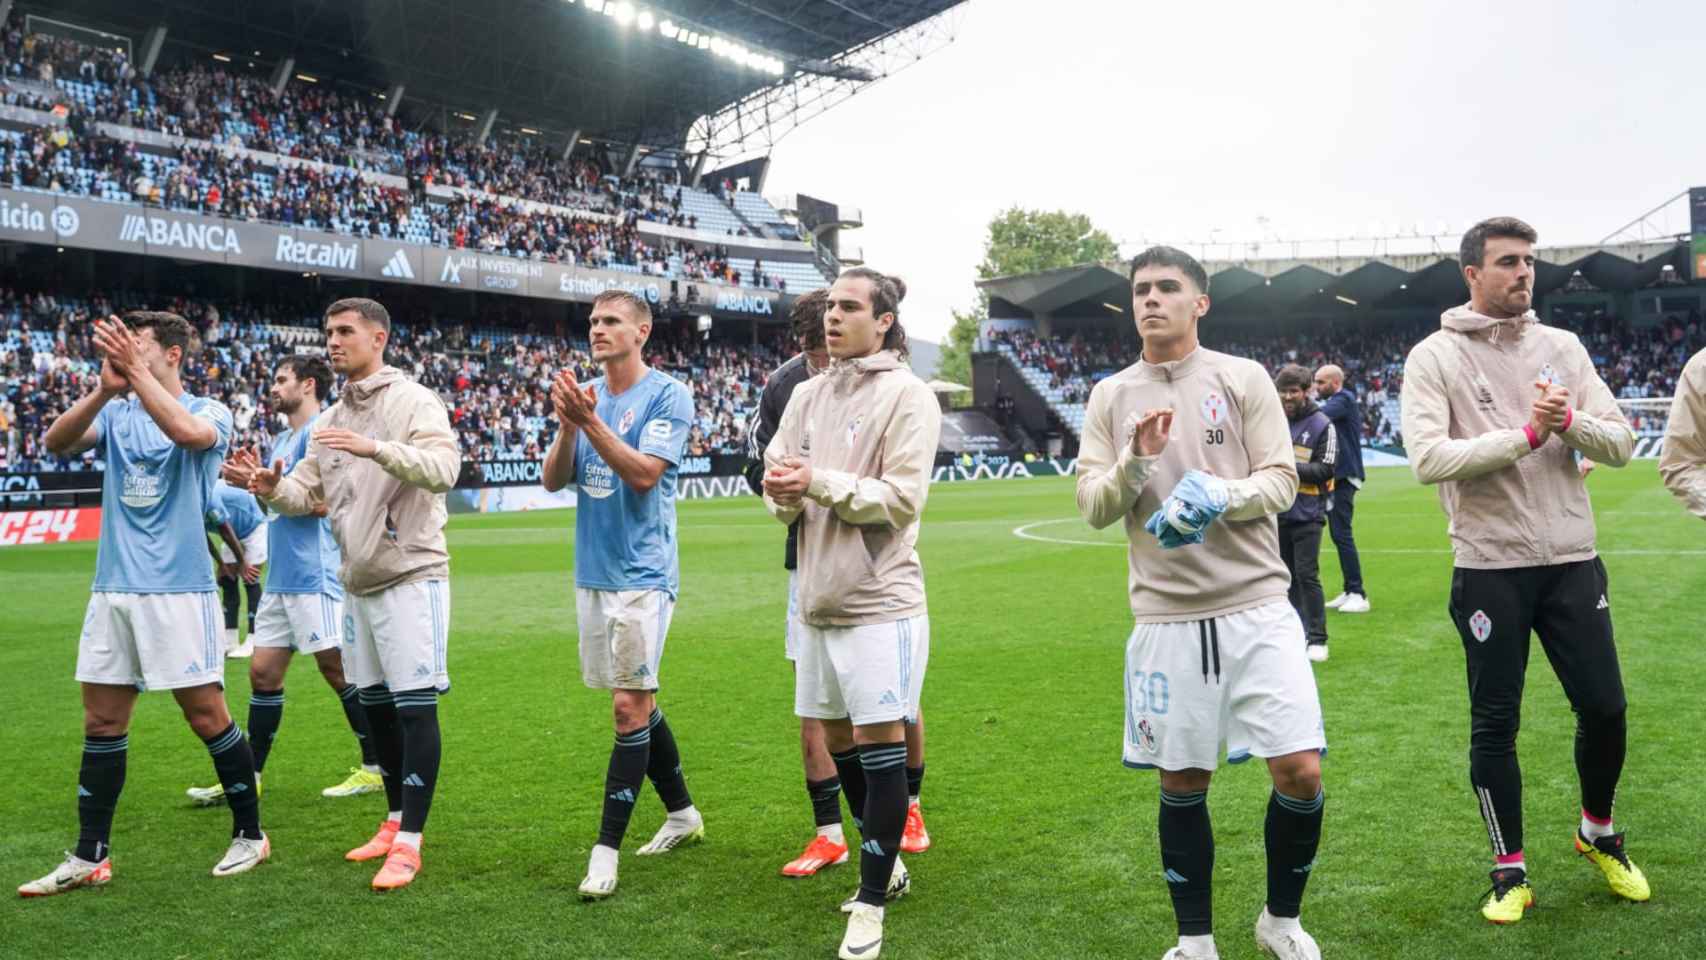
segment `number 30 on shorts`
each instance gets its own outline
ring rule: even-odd
[[[1140,670],[1133,673],[1130,687],[1134,710],[1138,713],[1147,713],[1159,716],[1166,715],[1170,706],[1170,695],[1168,679],[1163,672],[1148,673]]]

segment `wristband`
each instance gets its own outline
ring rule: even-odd
[[[1525,424],[1523,428],[1530,450],[1538,449],[1541,445],[1540,439],[1531,425]]]
[[[1567,432],[1573,422],[1573,409],[1569,408],[1566,408],[1566,417],[1560,432]]]

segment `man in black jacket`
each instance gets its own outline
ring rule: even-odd
[[[1359,555],[1353,535],[1354,499],[1365,479],[1362,457],[1363,416],[1358,399],[1344,387],[1344,373],[1337,365],[1325,365],[1315,372],[1314,381],[1322,412],[1332,422],[1338,445],[1334,492],[1328,514],[1330,535],[1338,553],[1344,584],[1343,592],[1325,605],[1342,613],[1367,613],[1370,609],[1363,581]]]
[[[1292,363],[1282,368],[1275,377],[1275,384],[1289,421],[1299,480],[1298,492],[1292,506],[1278,517],[1281,552],[1292,578],[1288,597],[1304,623],[1310,659],[1320,663],[1328,658],[1325,606],[1319,574],[1319,553],[1323,529],[1333,496],[1335,466],[1337,459],[1337,435],[1330,420],[1310,398],[1311,371]]]

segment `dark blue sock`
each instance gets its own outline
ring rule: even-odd
[[[646,777],[650,751],[651,727],[643,726],[636,730],[625,734],[617,733],[611,753],[604,790],[605,796],[598,844],[615,849],[619,848]]]
[[[75,855],[85,861],[98,862],[108,855],[111,826],[125,778],[127,764],[128,734],[114,736],[86,736],[80,770],[77,794],[80,831]]]
[[[259,801],[255,775],[254,760],[250,745],[240,728],[232,721],[224,731],[209,738],[204,738],[233,818],[233,837],[261,838]]]

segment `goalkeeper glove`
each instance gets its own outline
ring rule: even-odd
[[[1187,472],[1161,506],[1146,522],[1145,529],[1157,538],[1164,550],[1204,542],[1206,528],[1224,512],[1229,504],[1230,494],[1224,481],[1200,471],[1192,470]]]

